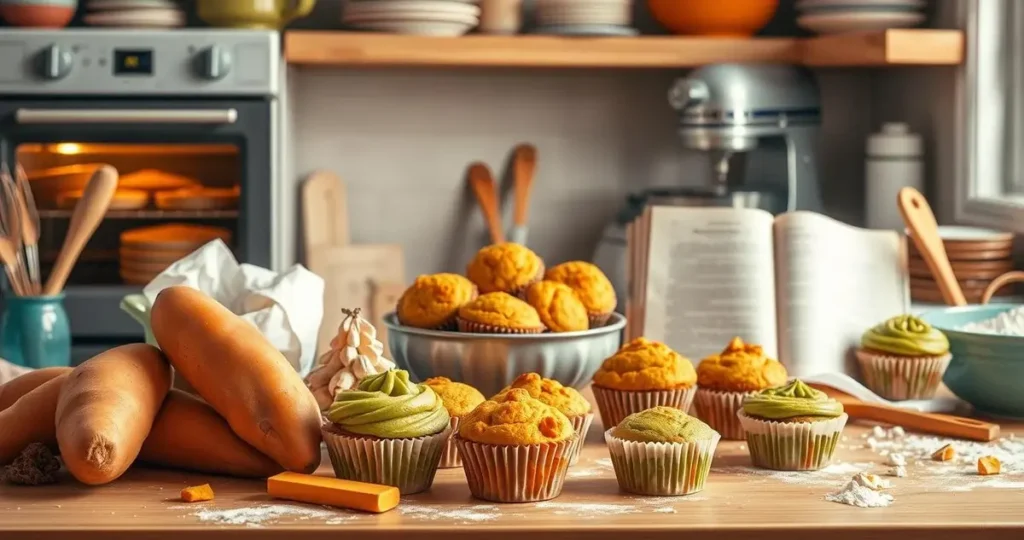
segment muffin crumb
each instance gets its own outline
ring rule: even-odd
[[[10,484],[31,486],[57,483],[56,474],[61,466],[60,462],[44,444],[38,443],[32,443],[25,448],[13,462],[2,470],[2,480]]]

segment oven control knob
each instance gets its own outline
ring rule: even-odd
[[[55,44],[49,46],[41,52],[38,58],[39,62],[39,72],[42,77],[52,80],[58,80],[64,78],[71,72],[73,64],[73,57],[71,52],[60,46]]]
[[[217,45],[214,45],[201,50],[197,58],[197,66],[199,75],[204,78],[210,80],[219,80],[224,78],[230,71],[232,62],[232,57],[230,53],[222,47]]]

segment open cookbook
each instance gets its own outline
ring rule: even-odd
[[[775,217],[761,209],[693,208],[650,206],[628,229],[628,258],[627,339],[643,336],[663,342],[697,363],[705,356],[719,352],[734,335],[763,346],[766,353],[782,361],[794,377],[829,372],[857,373],[852,352],[865,329],[894,315],[910,312],[906,240],[896,232],[858,229],[813,212],[794,212]]]

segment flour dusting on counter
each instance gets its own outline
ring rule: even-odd
[[[402,515],[412,517],[430,520],[449,520],[459,522],[481,522],[490,521],[498,518],[502,515],[498,506],[494,505],[478,505],[454,508],[409,504],[403,503],[398,508]]]
[[[884,481],[874,476],[861,473],[856,475],[840,490],[826,495],[825,500],[832,502],[863,508],[874,508],[890,506],[895,499],[892,495],[882,492],[890,486]]]
[[[1004,312],[990,319],[967,324],[957,329],[962,331],[978,333],[1007,335],[1012,336],[1024,336],[1024,305]]]
[[[303,520],[312,519],[325,519],[330,524],[337,524],[356,517],[352,515],[346,515],[345,511],[315,507],[275,504],[222,510],[210,509],[200,509],[193,514],[202,522],[226,525],[243,525],[251,527],[259,527],[281,518],[290,518]]]

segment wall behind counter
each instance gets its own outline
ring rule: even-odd
[[[685,154],[677,142],[674,112],[667,106],[666,93],[673,80],[684,72],[632,71],[427,70],[405,69],[361,70],[292,68],[289,85],[292,187],[286,186],[285,197],[296,197],[301,180],[315,169],[332,169],[347,182],[353,242],[364,243],[400,243],[405,248],[407,277],[427,272],[458,271],[487,239],[483,222],[463,177],[470,161],[483,160],[502,177],[512,146],[525,140],[538,146],[539,166],[530,212],[530,245],[549,262],[590,257],[606,223],[616,215],[628,193],[650,187],[700,183],[708,173],[702,156]],[[825,113],[820,154],[821,176],[827,213],[858,225],[863,215],[863,138],[872,130],[872,72],[860,70],[826,70],[818,73]],[[283,202],[295,214],[284,214],[285,264],[300,259],[297,201]],[[320,2],[316,15],[301,24],[309,28],[337,27],[338,2]],[[505,215],[511,216],[511,197],[505,197]]]

